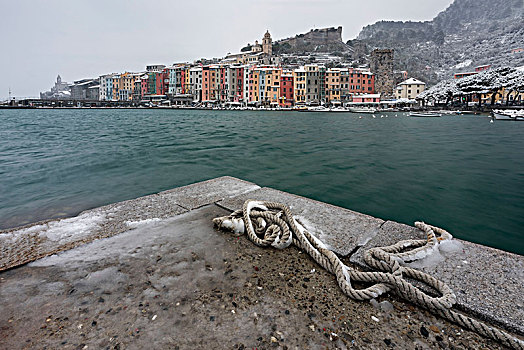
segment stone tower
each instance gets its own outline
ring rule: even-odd
[[[375,74],[375,91],[381,94],[381,98],[388,98],[393,97],[395,82],[393,71],[393,65],[394,49],[374,49],[371,54],[371,60],[370,64],[371,72]]]
[[[270,56],[272,55],[272,39],[270,34],[269,31],[266,31],[266,32],[264,35],[262,42],[262,52]]]

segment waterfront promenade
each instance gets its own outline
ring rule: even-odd
[[[402,239],[423,238],[423,234],[412,227],[380,219],[230,177],[216,179],[86,211],[72,218],[36,223],[0,233],[0,296],[4,302],[0,320],[0,348],[142,348],[146,346],[157,348],[313,348],[427,348],[444,347],[497,349],[499,345],[430,314],[391,295],[383,296],[374,304],[353,301],[341,293],[335,279],[295,247],[282,250],[258,248],[244,236],[238,237],[213,229],[211,219],[239,208],[246,199],[278,201],[289,205],[294,214],[306,219],[311,230],[351,266],[365,269],[361,254],[369,247],[387,245]],[[524,257],[456,239],[453,248],[439,251],[417,267],[446,282],[455,292],[460,310],[522,336],[524,332],[524,308],[522,304],[522,282],[524,278]]]

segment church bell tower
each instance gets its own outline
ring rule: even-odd
[[[272,55],[272,39],[270,34],[269,31],[266,31],[266,32],[264,35],[262,42],[262,52],[270,56]]]

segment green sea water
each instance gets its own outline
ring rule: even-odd
[[[412,118],[400,113],[365,115],[338,113],[125,109],[45,110],[0,110],[0,227],[7,228],[44,219],[74,215],[86,209],[141,196],[224,175],[229,175],[281,190],[315,199],[378,217],[410,224],[419,219],[444,228],[457,237],[524,255],[524,122],[490,122],[486,116],[444,116],[440,118]]]

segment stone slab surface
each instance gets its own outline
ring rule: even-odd
[[[206,181],[158,193],[163,199],[175,202],[178,205],[190,210],[212,203],[219,201],[225,198],[243,194],[260,188],[258,185],[228,176],[224,176]]]
[[[257,190],[218,202],[219,205],[230,210],[241,209],[244,202],[248,199],[272,201],[284,203],[289,206],[294,215],[299,217],[307,227],[314,234],[333,249],[338,254],[346,256],[352,252],[360,245],[362,245],[376,235],[384,220],[379,219],[349,210],[313,200],[295,195],[268,188],[262,188]]]
[[[116,203],[85,211],[75,217],[45,221],[31,224],[21,227],[0,231],[0,271],[29,262],[56,252],[66,250],[97,239],[109,237],[126,231],[133,227],[137,222],[162,219],[178,215],[191,209],[215,202],[231,195],[236,195],[260,188],[252,183],[226,176],[135,199]]]
[[[464,241],[454,238],[455,244],[442,246],[437,253],[418,262],[414,262],[407,265],[420,269],[445,282],[453,289],[457,297],[457,306],[479,317],[499,324],[504,327],[520,334],[524,334],[524,257],[488,247]],[[367,267],[363,259],[364,253],[368,248],[391,245],[401,240],[412,239],[424,239],[426,235],[416,228],[395,222],[387,221],[380,229],[377,235],[372,238],[368,243],[351,256],[350,261],[362,267]]]
[[[213,230],[211,219],[228,213],[214,204],[167,219],[140,222],[132,229],[115,236],[98,240],[17,268],[0,273],[0,349],[296,349],[384,349],[388,348],[409,349],[451,348],[456,349],[497,349],[499,345],[470,332],[459,332],[457,327],[393,298],[385,309],[349,299],[341,292],[334,278],[294,247],[283,250],[256,247],[248,239]]]

